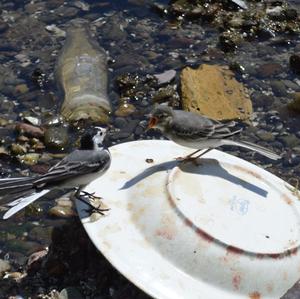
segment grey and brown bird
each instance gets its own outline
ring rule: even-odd
[[[180,110],[175,110],[166,105],[156,105],[150,114],[150,118],[148,128],[157,128],[162,132],[164,136],[178,144],[187,147],[192,148],[197,150],[186,157],[186,159],[190,159],[195,154],[201,150],[206,149],[206,151],[191,159],[195,159],[211,150],[220,146],[226,145],[242,147],[256,152],[271,159],[276,160],[282,158],[272,151],[256,144],[240,140],[238,141],[230,139],[231,136],[238,135],[241,131],[241,129],[236,129],[236,122],[233,121],[225,122],[216,121],[202,115],[191,112]]]
[[[54,189],[65,190],[67,193],[73,190],[77,190],[77,198],[84,201],[89,204],[85,199],[87,197],[93,197],[93,195],[80,190],[94,179],[100,176],[109,168],[111,161],[111,156],[109,151],[103,144],[106,133],[106,128],[95,127],[92,133],[87,133],[82,136],[80,148],[73,151],[52,167],[44,174],[30,177],[13,177],[0,179],[0,205],[8,208],[2,219],[7,219],[36,200],[45,195]],[[99,208],[99,212],[103,211]]]

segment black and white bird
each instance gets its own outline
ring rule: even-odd
[[[185,157],[187,159],[196,159],[213,149],[223,145],[238,146],[254,151],[271,159],[276,160],[281,158],[281,157],[268,149],[252,143],[244,141],[236,141],[229,138],[240,133],[242,129],[234,129],[236,124],[234,121],[226,122],[219,122],[198,114],[181,110],[174,110],[170,107],[165,105],[157,105],[150,114],[150,118],[148,128],[157,128],[162,132],[164,136],[178,144],[198,150]],[[197,156],[192,158],[193,155],[203,149],[207,149]]]
[[[85,199],[90,196],[93,199],[93,195],[80,190],[94,179],[104,173],[110,166],[111,160],[111,156],[108,148],[104,147],[103,143],[106,133],[106,128],[95,127],[93,134],[87,133],[81,137],[80,148],[75,150],[62,159],[62,160],[48,170],[45,174],[32,177],[4,178],[0,180],[0,205],[9,208],[4,215],[2,219],[7,219],[25,207],[54,189],[66,190],[66,193],[77,190],[76,195],[77,198],[84,201],[89,204]],[[96,208],[99,212],[104,211],[99,208]]]

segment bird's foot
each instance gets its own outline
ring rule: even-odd
[[[201,157],[211,150],[211,148],[205,150],[199,154],[195,156],[193,156],[201,150],[199,150],[195,151],[188,155],[184,157],[179,157],[175,158],[175,160],[180,162],[183,163],[191,162],[198,166],[201,165],[201,161],[200,157]]]
[[[88,206],[90,207],[86,209],[83,210],[90,214],[94,213],[98,213],[102,215],[105,215],[105,212],[109,211],[111,209],[107,208],[102,208],[100,207],[104,204],[101,201],[102,197],[98,196],[95,196],[95,192],[91,193],[85,191],[79,190],[75,193],[75,197],[82,202]],[[97,206],[95,205],[97,202]]]
[[[175,158],[175,160],[180,162],[181,163],[186,163],[191,162],[197,165],[199,165],[198,158],[199,157],[193,157],[189,155],[185,157],[179,157]]]
[[[84,194],[82,195],[88,197],[88,199],[96,200],[100,200],[103,198],[99,196],[97,196],[96,197],[95,192],[90,193],[82,190],[80,190],[80,194]]]

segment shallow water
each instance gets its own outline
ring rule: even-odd
[[[270,38],[245,40],[237,48],[235,52],[223,53],[218,46],[219,30],[212,25],[205,22],[179,21],[160,13],[151,5],[152,1],[62,1],[58,0],[42,1],[11,1],[1,0],[0,7],[0,115],[12,123],[21,121],[24,115],[35,116],[45,122],[51,116],[57,115],[63,97],[57,90],[54,75],[56,59],[65,39],[53,31],[45,30],[46,26],[54,24],[60,29],[65,31],[70,20],[80,17],[90,21],[91,30],[101,46],[106,50],[109,56],[109,94],[114,111],[118,106],[120,98],[124,96],[117,85],[116,80],[119,75],[129,73],[136,74],[141,80],[148,75],[158,74],[170,69],[176,70],[177,75],[172,85],[179,85],[180,70],[186,66],[196,66],[202,63],[230,65],[235,71],[236,77],[250,90],[254,108],[253,125],[245,128],[242,136],[247,140],[265,145],[284,155],[282,161],[272,162],[252,153],[230,148],[232,153],[262,166],[285,180],[292,180],[300,176],[300,115],[289,113],[284,106],[292,100],[293,92],[300,92],[300,77],[289,69],[289,57],[295,52],[300,52],[299,35],[282,33]],[[0,257],[10,260],[14,270],[26,269],[26,260],[30,254],[53,243],[53,227],[59,229],[64,225],[76,228],[84,241],[86,250],[92,251],[93,262],[104,265],[105,271],[101,271],[101,276],[96,278],[95,269],[89,269],[90,273],[84,273],[94,279],[93,283],[105,280],[99,287],[97,291],[93,290],[85,296],[101,298],[146,298],[147,296],[121,277],[101,256],[94,252],[81,226],[70,221],[50,217],[46,211],[54,202],[46,199],[37,205],[41,208],[21,213],[12,219],[0,222]],[[159,133],[145,133],[143,129],[145,114],[151,109],[153,94],[159,87],[141,83],[136,90],[131,92],[130,103],[136,107],[137,112],[123,119],[114,117],[111,125],[119,131],[111,140],[111,144],[137,139],[160,138]],[[55,287],[61,289],[67,286],[70,281],[48,280],[43,277],[39,280],[34,276],[37,281],[35,286],[21,288],[12,282],[1,281],[3,296],[18,294],[25,296],[40,294],[46,294]],[[20,164],[17,160],[0,156],[1,172],[3,176],[23,173],[28,175],[28,166]],[[14,142],[17,135],[13,129],[0,128],[0,137],[4,145]],[[269,63],[280,70],[269,74],[264,73],[262,66]],[[86,292],[91,283],[85,276],[80,290]],[[268,141],[260,138],[266,131],[275,137]],[[56,244],[61,251],[70,249],[68,244]],[[300,2],[295,0],[290,2],[300,13]],[[61,255],[58,264],[65,258],[67,264],[73,261],[66,255]],[[76,139],[76,130],[71,130],[71,140]],[[72,280],[73,286],[80,282],[83,277]],[[78,249],[78,256],[86,254]],[[156,3],[167,5],[167,0]],[[67,151],[71,150],[73,146],[68,146]],[[109,278],[111,274],[115,281]],[[25,281],[23,286],[28,286]]]

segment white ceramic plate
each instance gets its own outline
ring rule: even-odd
[[[94,244],[121,273],[151,296],[162,299],[230,299],[247,298],[251,299],[280,298],[300,277],[300,255],[298,251],[300,240],[300,200],[290,185],[268,172],[246,161],[217,150],[207,153],[201,160],[200,166],[192,163],[180,164],[174,158],[189,154],[191,150],[177,145],[169,141],[156,141],[151,140],[125,143],[111,147],[112,163],[106,174],[87,185],[86,191],[102,196],[104,204],[110,208],[106,215],[96,220],[88,216],[82,203],[78,202],[77,206],[83,225]]]

